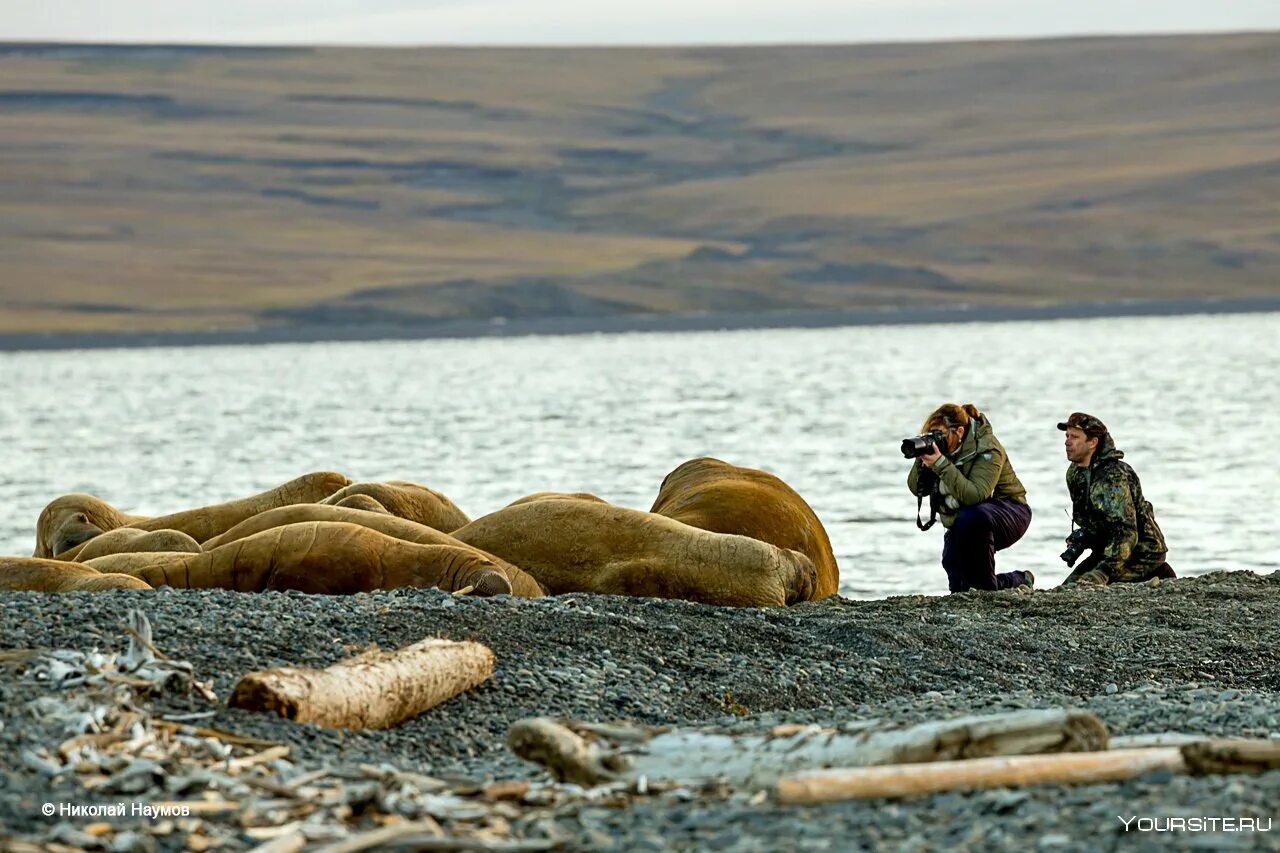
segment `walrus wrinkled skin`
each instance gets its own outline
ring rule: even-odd
[[[94,564],[107,565],[145,581],[152,586],[201,589],[217,588],[248,592],[291,590],[315,594],[346,595],[374,590],[408,587],[436,587],[450,592],[470,587],[475,595],[511,594],[511,586],[498,567],[471,548],[410,543],[355,524],[336,522],[306,522],[273,528],[198,554],[118,554],[96,559]]]
[[[202,549],[209,551],[273,528],[305,522],[341,522],[357,524],[410,543],[422,545],[439,545],[467,549],[494,563],[511,585],[513,595],[526,598],[540,597],[545,594],[535,579],[519,568],[495,556],[465,544],[448,534],[419,523],[383,512],[371,512],[339,505],[313,504],[299,504],[266,511],[244,521],[222,534],[204,543]]]
[[[807,555],[817,570],[817,580],[812,592],[813,599],[834,595],[838,592],[839,570],[827,532],[813,510],[801,496],[775,475],[755,469],[739,467],[708,456],[684,462],[665,477],[650,512],[711,532],[746,536]]]
[[[102,591],[117,589],[152,589],[147,583],[137,578],[122,574],[107,574],[89,566],[44,558],[0,557],[0,590],[7,591],[61,592]]]
[[[195,553],[202,550],[200,544],[187,534],[174,530],[146,531],[129,527],[121,527],[103,533],[91,539],[75,550],[75,562],[86,563],[95,558],[118,553],[147,552],[186,552]]]
[[[390,514],[388,510],[378,501],[366,494],[350,494],[338,501],[334,506],[356,509],[386,514]]]
[[[353,483],[318,502],[330,505],[336,505],[354,495],[365,495],[375,500],[393,515],[410,520],[447,533],[466,525],[470,520],[447,496],[419,484],[407,481]]]
[[[201,543],[245,519],[273,507],[320,501],[351,482],[343,475],[332,472],[315,472],[295,479],[258,494],[218,504],[156,517],[125,514],[99,498],[83,494],[64,495],[47,504],[37,522],[35,556],[74,559],[71,549],[108,530],[127,526],[149,531],[168,529],[179,530]]]
[[[742,606],[779,606],[809,599],[815,582],[815,569],[809,558],[799,552],[781,549],[756,539],[701,530],[660,515],[579,499],[546,499],[509,506],[474,521],[453,533],[453,537],[523,568],[550,594],[581,592],[683,599],[711,604]]]
[[[147,552],[120,552],[94,557],[77,564],[91,567],[100,572],[121,574],[132,576],[142,569],[169,563],[181,563],[187,559],[187,555],[200,552],[178,551],[171,552],[161,551],[149,551]]]
[[[546,500],[579,500],[604,504],[609,504],[605,500],[593,494],[582,492],[566,492],[544,491],[524,496],[513,501],[506,506],[513,506]]]

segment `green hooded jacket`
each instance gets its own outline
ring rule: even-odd
[[[1005,449],[995,436],[990,423],[984,415],[971,421],[964,438],[954,454],[941,456],[930,469],[924,470],[920,459],[916,459],[908,475],[908,486],[913,495],[929,497],[944,526],[949,528],[962,507],[972,506],[991,498],[1003,498],[1026,504],[1026,492],[1008,459]]]
[[[1144,578],[1150,568],[1163,562],[1167,553],[1165,539],[1155,519],[1152,505],[1144,498],[1139,478],[1107,432],[1102,436],[1089,466],[1070,465],[1066,474],[1067,486],[1072,500],[1074,524],[1085,532],[1087,546],[1093,551],[1083,568],[1099,569],[1106,574],[1110,582]]]

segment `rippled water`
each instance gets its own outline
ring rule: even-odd
[[[987,412],[1028,492],[1035,515],[1025,540],[999,556],[1000,569],[1032,568],[1043,586],[1060,581],[1068,571],[1057,557],[1069,525],[1061,437],[1054,424],[1073,409],[1103,417],[1138,472],[1170,544],[1170,562],[1183,574],[1242,568],[1268,572],[1280,568],[1280,466],[1269,446],[1280,407],[1280,357],[1274,344],[1280,315],[1256,315],[783,330],[0,354],[0,444],[4,453],[0,514],[0,553],[30,555],[38,511],[58,493],[89,491],[130,512],[158,514],[248,494],[313,469],[336,469],[355,479],[409,478],[445,492],[474,518],[535,490],[589,491],[623,505],[647,510],[665,473],[685,459],[705,454],[775,472],[805,496],[826,524],[842,568],[842,592],[857,597],[947,591],[940,565],[941,527],[919,534],[897,444],[940,401],[974,402]]]

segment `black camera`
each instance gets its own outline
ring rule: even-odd
[[[1089,546],[1086,532],[1082,529],[1074,529],[1066,539],[1067,547],[1059,557],[1070,567],[1072,568],[1081,555]]]
[[[901,451],[904,457],[910,459],[919,457],[936,447],[941,453],[946,445],[946,436],[941,430],[932,430],[927,433],[903,440],[901,444]]]

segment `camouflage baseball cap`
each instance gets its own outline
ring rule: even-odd
[[[1106,425],[1096,417],[1080,412],[1073,412],[1066,421],[1056,424],[1059,430],[1065,431],[1069,428],[1078,428],[1089,438],[1100,437],[1108,432]]]

